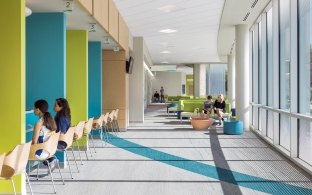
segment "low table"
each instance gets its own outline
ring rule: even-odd
[[[207,129],[213,124],[214,120],[210,118],[206,117],[196,116],[191,116],[191,125],[192,125],[194,129],[201,130],[205,130]]]
[[[238,120],[226,120],[225,122],[224,120],[224,124],[223,131],[224,129],[224,134],[235,135],[239,135],[243,133],[243,122]]]

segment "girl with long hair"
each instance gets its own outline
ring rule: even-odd
[[[39,116],[39,120],[36,123],[34,127],[34,131],[32,140],[32,144],[41,143],[45,142],[56,130],[57,128],[54,120],[50,113],[48,111],[48,104],[46,100],[40,99],[41,100],[37,100],[34,104],[34,114],[38,116]],[[38,159],[42,160],[46,159],[49,154],[45,151],[43,150],[39,150],[35,152]]]

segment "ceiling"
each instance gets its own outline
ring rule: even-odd
[[[71,12],[66,12],[66,25],[67,29],[86,30],[90,30],[90,23],[95,23],[95,21],[85,10],[81,8],[80,4],[74,1],[73,8]],[[65,8],[65,0],[26,0],[26,5],[31,9],[33,13],[37,13],[58,12],[64,12]],[[89,32],[88,37],[88,41],[101,41],[103,49],[112,49],[118,45],[110,37],[103,29],[96,25],[96,32]]]
[[[219,57],[217,49],[217,40],[220,20],[224,3],[224,0],[137,0],[114,0],[115,3],[120,13],[126,21],[132,35],[135,37],[143,36],[154,64],[170,64],[219,62]],[[172,29],[178,31],[170,34],[158,32],[164,29]]]
[[[246,24],[251,26],[270,1],[271,0],[170,0],[114,0],[117,7],[129,27],[130,31],[133,36],[143,36],[152,59],[153,64],[177,64],[175,65],[227,61],[226,56],[233,50],[235,35],[235,25],[240,24]],[[73,12],[66,12],[66,22],[67,29],[76,29],[89,30],[90,24],[96,21],[74,0]],[[65,8],[65,0],[26,0],[26,5],[31,9],[33,13],[42,12],[63,12]],[[102,41],[102,49],[112,49],[118,46],[102,28],[96,25],[96,32],[89,32],[89,41]],[[159,31],[164,29],[172,29],[178,31],[173,33],[161,33]],[[248,11],[250,14],[246,21],[242,21]],[[251,8],[254,3],[255,7]]]
[[[221,61],[226,62],[227,60],[227,55],[234,51],[235,29],[235,25],[241,24],[245,24],[251,26],[263,11],[270,1],[271,0],[226,0],[225,2],[224,9],[222,15],[218,39],[218,50],[219,56]],[[246,20],[244,22],[243,20],[248,12],[250,13]]]

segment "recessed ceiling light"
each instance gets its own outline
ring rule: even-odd
[[[30,8],[26,7],[25,8],[25,16],[27,17],[31,15],[32,14],[32,10]]]
[[[170,54],[171,52],[172,51],[164,50],[166,51],[162,51],[159,53],[166,54]]]
[[[172,33],[177,32],[177,30],[171,29],[161,29],[163,30],[159,30],[158,32],[165,33]]]
[[[163,6],[156,9],[167,13],[168,13],[181,10],[186,9],[175,5],[165,5],[167,6]]]
[[[170,62],[166,61],[162,61],[161,64],[168,64]]]

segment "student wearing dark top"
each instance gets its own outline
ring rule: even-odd
[[[55,117],[55,121],[57,125],[57,131],[60,131],[65,134],[71,125],[71,113],[70,108],[68,102],[65,98],[59,98],[55,100],[54,110],[56,113]]]
[[[65,134],[71,125],[71,115],[70,108],[68,102],[65,98],[59,98],[55,100],[54,109],[54,110],[56,113],[55,117],[54,118],[57,128],[57,132],[59,132],[59,131],[63,134]],[[57,147],[58,149],[62,150],[66,148],[67,146],[67,144],[65,142],[61,141],[59,141]],[[52,157],[48,159],[49,162],[53,162],[55,159],[56,158]]]
[[[160,96],[158,92],[156,91],[154,94],[154,102],[159,102],[159,98]]]
[[[209,114],[207,113],[211,114],[211,111],[213,107],[214,103],[212,100],[212,96],[210,95],[207,96],[207,101],[204,102],[204,110],[203,108],[204,114]]]
[[[221,93],[216,100],[214,104],[214,110],[217,115],[218,115],[220,122],[219,120],[219,125],[221,125],[221,121],[224,121],[223,116],[223,114],[225,110],[225,104],[224,97]]]
[[[65,134],[71,125],[71,113],[70,108],[68,102],[65,98],[59,98],[55,100],[54,110],[56,113],[55,117],[55,121],[57,126],[57,131],[59,131],[64,134]],[[66,148],[66,144],[63,142],[59,141],[58,145],[58,149],[62,149]]]

